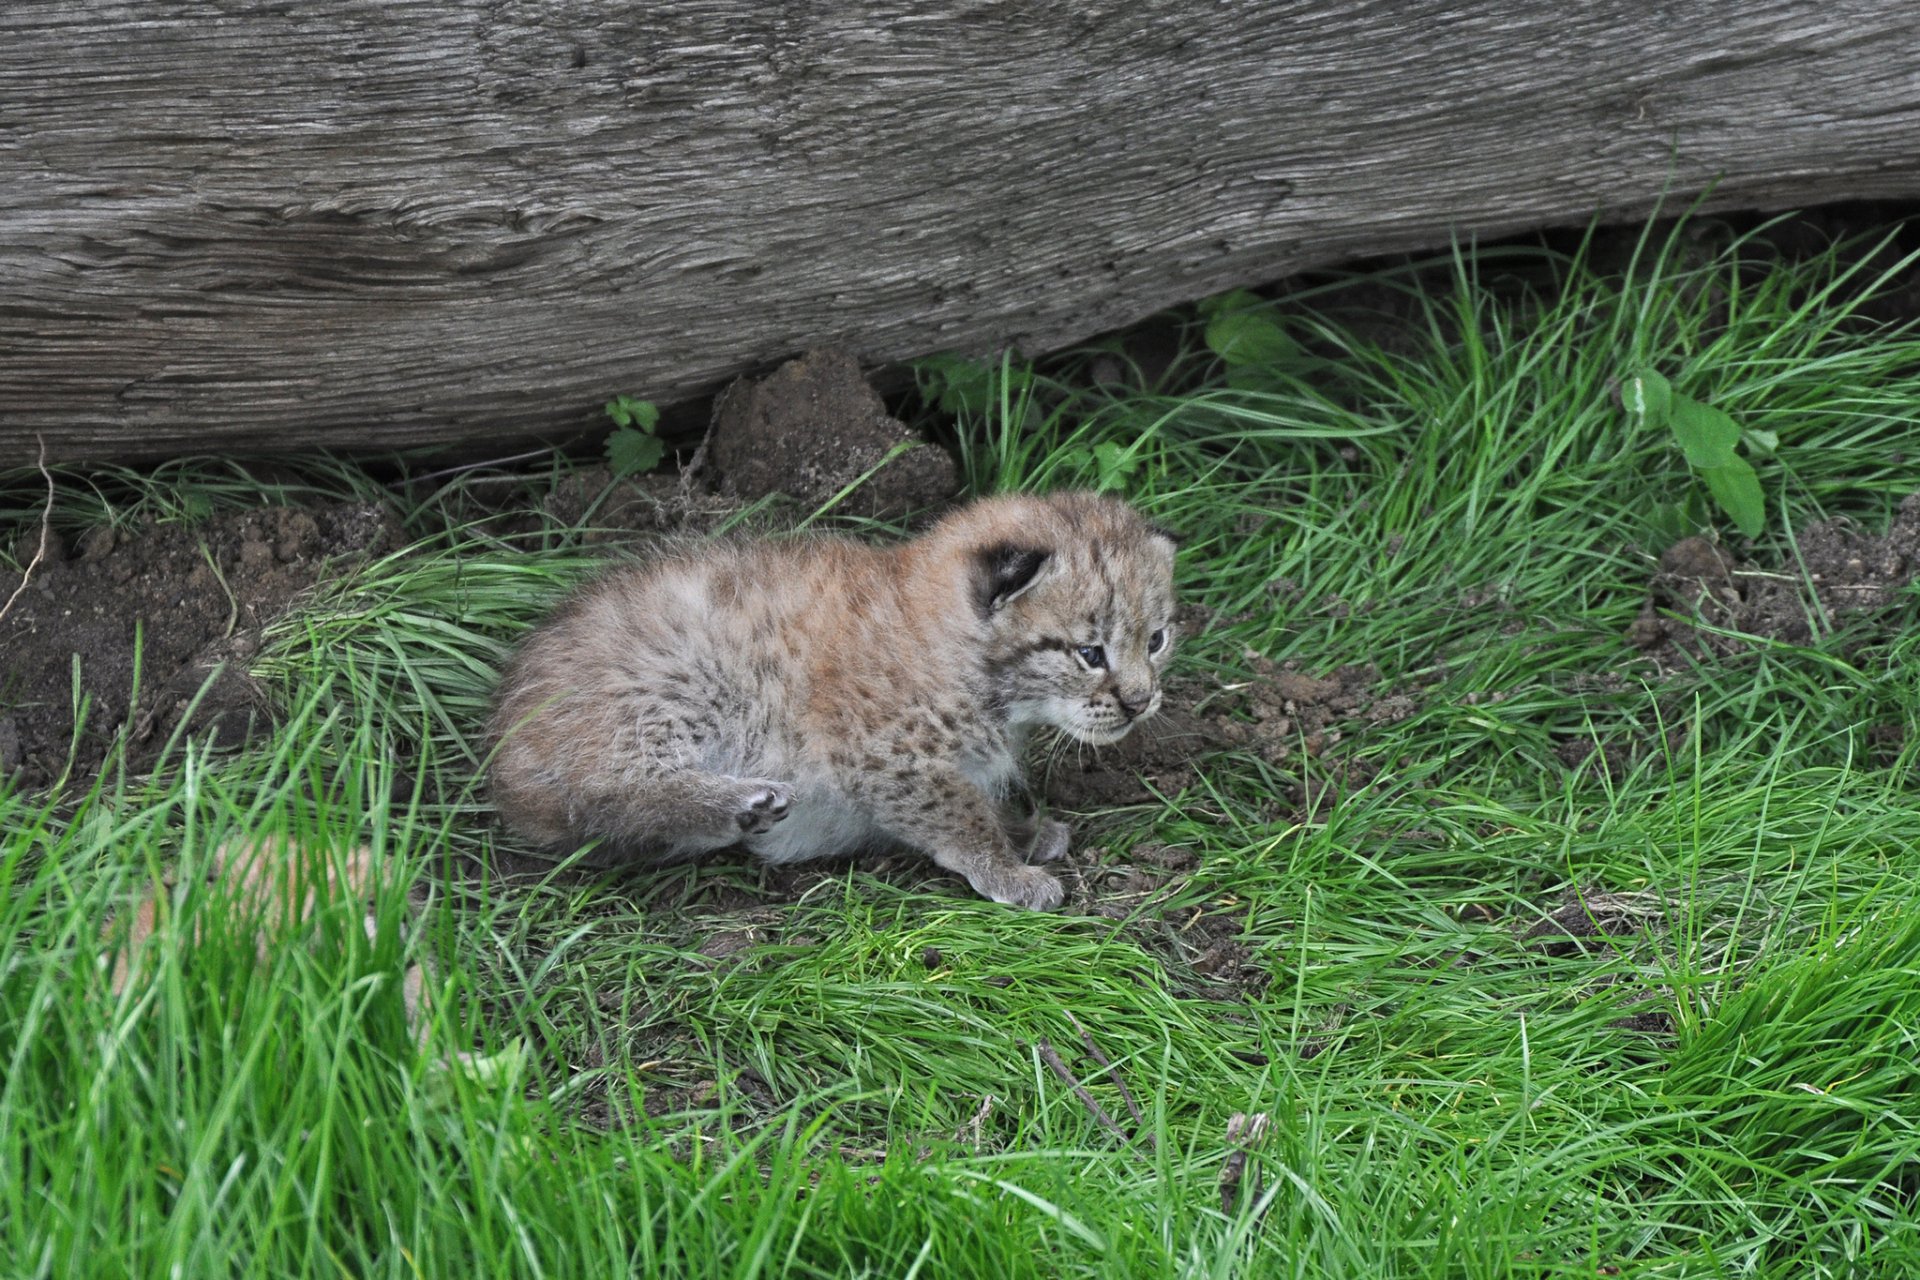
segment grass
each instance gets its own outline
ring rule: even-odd
[[[1102,464],[1156,518],[1184,532],[1183,589],[1219,619],[1180,659],[1207,679],[1245,680],[1251,652],[1317,672],[1364,662],[1414,706],[1398,723],[1345,725],[1338,750],[1299,766],[1223,755],[1188,792],[1077,824],[1116,863],[1148,840],[1191,850],[1194,872],[1133,916],[1015,914],[920,866],[836,867],[796,891],[735,863],[622,878],[483,879],[471,869],[498,841],[475,785],[488,680],[518,635],[604,555],[552,520],[508,537],[470,513],[461,481],[410,500],[411,547],[338,580],[276,627],[258,665],[284,704],[272,741],[230,756],[191,745],[150,779],[112,768],[78,794],[0,796],[0,1272],[9,1275],[802,1275],[1905,1276],[1920,1266],[1920,931],[1910,906],[1920,867],[1913,614],[1801,647],[1774,645],[1658,680],[1622,640],[1693,479],[1673,442],[1634,425],[1610,388],[1641,366],[1781,440],[1761,469],[1770,527],[1749,558],[1790,565],[1793,530],[1838,515],[1878,528],[1919,481],[1920,335],[1861,323],[1854,304],[1876,284],[1851,252],[1774,262],[1760,241],[1700,225],[1650,233],[1611,267],[1598,251],[1467,256],[1364,280],[1394,322],[1356,319],[1336,283],[1258,312],[1285,337],[1254,364],[1213,361],[1195,320],[1170,371],[1151,388],[1008,368],[955,427],[976,490],[1098,482]],[[192,871],[232,832],[380,849],[393,869],[370,941],[350,910],[260,965]],[[376,492],[364,476],[334,465],[270,493],[212,468],[61,480],[62,519],[196,518],[226,505]],[[148,983],[113,995],[96,961],[107,916],[177,865],[179,927],[204,945],[162,950]],[[1631,907],[1634,924],[1582,949],[1527,937],[1573,891]],[[1196,975],[1182,929],[1198,912],[1230,919],[1258,982],[1237,988]],[[1230,1205],[1219,1191],[1235,1112],[1272,1118]],[[1278,797],[1358,761],[1371,776],[1310,820]],[[424,958],[437,998],[424,1052],[405,1027],[399,973]],[[1046,1043],[1127,1133],[1104,1127],[1042,1061]],[[1564,763],[1567,742],[1632,747],[1613,772]],[[1145,1123],[1082,1046],[1074,1019],[1113,1060]],[[14,487],[18,528],[38,519],[36,476]]]

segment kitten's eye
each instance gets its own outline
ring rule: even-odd
[[[1107,658],[1103,647],[1098,645],[1078,647],[1076,651],[1078,657],[1090,669],[1099,670],[1107,668]]]
[[[1167,642],[1167,633],[1165,629],[1159,629],[1154,631],[1150,637],[1148,649],[1149,654],[1155,654],[1164,648]]]

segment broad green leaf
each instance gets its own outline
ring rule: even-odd
[[[1099,472],[1098,489],[1103,490],[1121,487],[1125,481],[1140,466],[1140,459],[1124,446],[1114,441],[1107,441],[1096,445],[1093,452],[1098,464]]]
[[[1742,433],[1739,427],[1726,413],[1679,394],[1671,396],[1670,425],[1689,463],[1700,470],[1724,467],[1736,460],[1735,449]]]
[[[1220,313],[1210,320],[1205,330],[1205,340],[1209,348],[1228,366],[1247,366],[1270,367],[1286,363],[1296,355],[1296,346],[1268,311],[1263,309]]]
[[[1649,524],[1653,537],[1650,545],[1667,546],[1685,537],[1702,532],[1711,522],[1708,496],[1697,486],[1689,486],[1680,500],[1656,504],[1650,513]]]
[[[1725,465],[1701,469],[1701,474],[1716,504],[1750,538],[1759,536],[1765,525],[1765,506],[1763,492],[1753,467],[1743,459],[1735,457]]]
[[[1667,379],[1656,371],[1644,370],[1629,378],[1623,388],[1623,400],[1627,409],[1652,426],[1659,427],[1668,423],[1672,399],[1671,388]]]
[[[1274,373],[1267,368],[1250,365],[1227,366],[1224,372],[1225,385],[1232,390],[1263,392],[1271,391],[1277,385]]]
[[[665,445],[658,437],[631,427],[624,427],[615,431],[607,438],[606,451],[611,470],[616,477],[624,477],[650,471],[659,464],[664,455]]]
[[[1750,453],[1758,456],[1771,457],[1777,450],[1779,439],[1777,433],[1769,430],[1746,428],[1743,433],[1742,440]]]
[[[1085,475],[1089,471],[1097,472],[1098,464],[1092,452],[1084,447],[1077,446],[1062,451],[1054,456],[1053,464],[1063,473],[1077,477]]]
[[[934,400],[941,412],[953,415],[980,415],[988,412],[995,397],[993,373],[982,364],[951,354],[941,354],[921,361],[919,367],[929,377],[935,391]]]

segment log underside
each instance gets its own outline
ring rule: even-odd
[[[1655,8],[1635,0],[1210,5],[1101,0],[1044,9],[946,0],[766,5],[740,0],[400,0],[350,7],[145,0],[127,4],[0,6],[0,461],[101,460],[323,446],[351,450],[565,435],[591,427],[614,390],[672,404],[805,348],[838,344],[877,364],[940,350],[1053,349],[1185,300],[1339,260],[1606,216],[1628,219],[1713,189],[1707,208],[1767,208],[1920,194],[1920,12],[1872,1],[1684,0]]]

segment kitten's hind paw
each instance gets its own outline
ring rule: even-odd
[[[793,790],[785,784],[766,782],[750,784],[742,798],[741,806],[734,817],[744,835],[764,834],[788,816]]]

